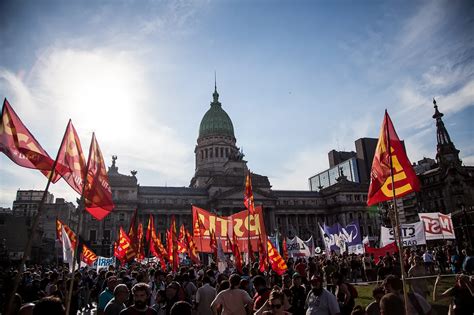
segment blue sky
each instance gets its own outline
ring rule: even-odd
[[[328,168],[327,152],[333,149],[354,150],[354,141],[361,137],[377,137],[385,108],[388,109],[400,137],[404,138],[411,161],[435,156],[436,142],[432,97],[436,97],[449,132],[465,164],[474,165],[473,121],[474,114],[474,5],[471,1],[172,1],[1,1],[0,6],[0,95],[8,99],[23,121],[50,155],[55,155],[68,120],[72,118],[86,152],[94,130],[108,165],[112,154],[118,155],[119,170],[124,174],[137,169],[140,185],[188,186],[194,171],[194,151],[200,120],[209,107],[216,70],[221,103],[233,121],[238,146],[243,147],[249,166],[254,172],[268,176],[275,189],[308,189],[307,177]],[[20,168],[1,154],[0,159],[0,206],[10,207],[17,189],[44,189],[46,179],[37,171]],[[50,190],[58,197],[75,200],[76,196],[64,183],[58,183]]]

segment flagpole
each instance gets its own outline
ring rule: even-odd
[[[39,204],[38,209],[30,229],[30,234],[26,244],[22,259],[20,265],[20,269],[24,265],[31,249],[33,242],[33,234],[36,230],[38,226],[40,217],[44,209],[44,205],[53,176],[55,174],[55,170],[59,156],[62,146],[62,141],[57,153],[56,158],[53,163],[48,179],[48,181]],[[18,289],[19,284],[21,276],[21,270],[19,269],[14,281],[13,289],[12,289],[10,298],[9,300],[6,314],[13,314],[11,309],[13,305],[15,295]]]
[[[385,125],[385,130],[388,144],[386,149],[389,155],[390,167],[390,172],[392,188],[392,199],[393,205],[395,226],[394,228],[395,234],[397,238],[398,248],[401,273],[403,288],[404,301],[405,309],[406,314],[408,314],[408,306],[407,304],[408,300],[408,296],[406,280],[405,270],[402,251],[403,251],[403,245],[401,235],[401,231],[399,218],[398,209],[396,202],[395,188],[395,184],[393,170],[393,164],[391,150],[390,138],[390,134],[388,128],[388,122]],[[387,112],[385,112],[386,116],[385,118],[387,119]]]
[[[89,150],[88,162],[87,162],[85,171],[84,176],[81,198],[78,206],[79,212],[79,219],[77,231],[77,239],[75,248],[73,256],[72,276],[71,281],[68,292],[66,303],[66,313],[64,314],[69,314],[72,296],[73,287],[75,275],[75,269],[79,244],[80,235],[82,231],[83,219],[83,213],[85,210],[85,189],[87,182],[87,177],[90,165],[90,161],[91,149],[93,144],[92,141],[94,141],[94,132],[91,141],[91,146]]]

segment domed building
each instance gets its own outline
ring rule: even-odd
[[[157,231],[163,235],[170,225],[171,217],[175,216],[178,226],[183,222],[188,229],[192,229],[192,204],[221,215],[228,215],[244,210],[243,199],[246,175],[248,171],[247,162],[237,144],[233,122],[219,101],[219,95],[215,86],[210,107],[204,115],[199,126],[199,132],[194,152],[195,156],[195,172],[191,179],[189,187],[139,186],[136,170],[129,175],[119,173],[116,156],[112,156],[112,164],[109,168],[108,174],[116,209],[102,221],[96,221],[86,213],[83,229],[83,236],[90,244],[97,254],[106,256],[111,254],[113,241],[116,240],[119,227],[128,228],[135,209],[137,209],[138,220],[146,226],[149,214],[154,214]],[[263,207],[266,230],[269,235],[277,233],[287,236],[297,235],[305,240],[312,235],[316,244],[322,244],[317,223],[332,224],[339,221],[343,226],[354,219],[359,219],[362,234],[378,235],[380,224],[377,219],[368,215],[365,202],[368,189],[367,185],[350,182],[341,177],[337,184],[319,191],[273,190],[267,176],[251,173],[255,203]]]

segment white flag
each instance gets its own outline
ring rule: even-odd
[[[74,255],[74,249],[73,247],[70,239],[64,228],[64,225],[62,225],[62,238],[63,258],[63,262],[69,264],[69,269],[71,273],[72,271]]]

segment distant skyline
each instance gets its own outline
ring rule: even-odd
[[[327,154],[331,149],[355,151],[354,140],[363,137],[377,138],[385,109],[389,112],[400,138],[404,140],[411,163],[436,154],[436,132],[432,100],[435,96],[449,133],[465,165],[474,165],[474,31],[474,1],[275,1],[210,1],[25,1],[0,1],[0,97],[7,98],[24,123],[48,153],[55,157],[69,117],[74,122],[86,154],[94,130],[108,167],[114,154],[118,156],[117,165],[124,175],[135,169],[141,186],[188,186],[194,172],[194,151],[200,122],[212,99],[215,71],[222,106],[232,119],[238,146],[243,149],[249,167],[253,172],[268,176],[274,189],[308,189],[308,178],[328,168]],[[18,189],[44,190],[46,178],[38,171],[21,168],[0,153],[0,207],[11,207]],[[49,190],[56,196],[73,202],[78,196],[62,181]]]

